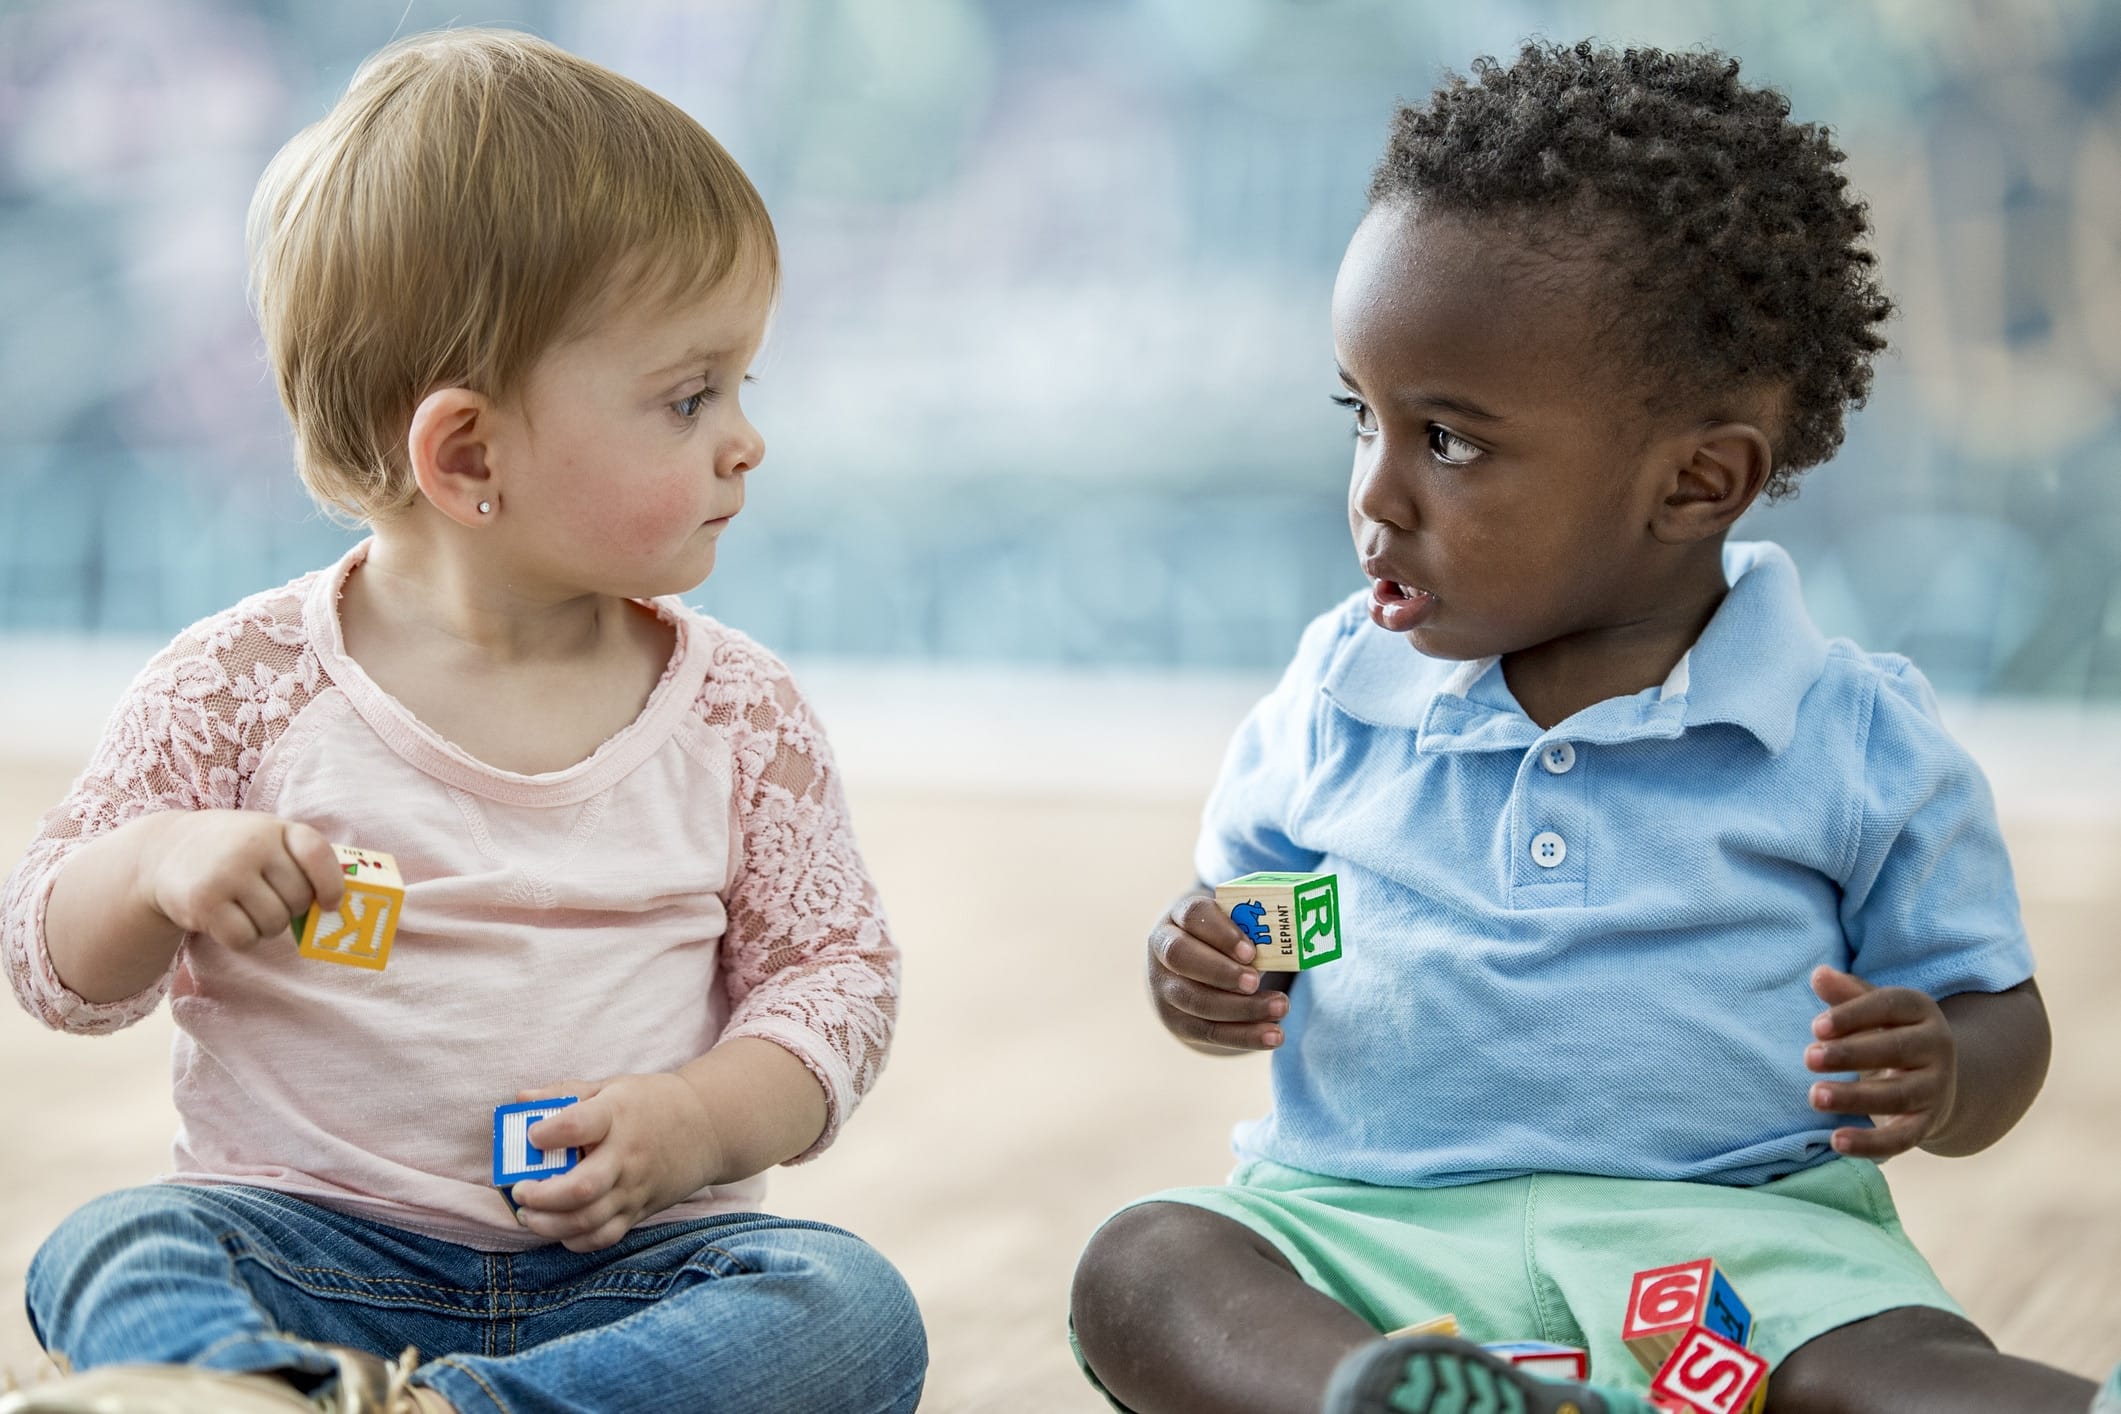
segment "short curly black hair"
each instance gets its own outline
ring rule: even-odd
[[[1471,78],[1452,73],[1424,107],[1401,105],[1368,192],[1373,205],[1403,200],[1474,219],[1496,218],[1538,231],[1558,219],[1572,238],[1602,233],[1597,252],[1614,262],[1616,313],[1610,322],[1652,388],[1689,395],[1750,388],[1781,389],[1781,416],[1769,431],[1776,463],[1764,492],[1772,500],[1794,491],[1797,472],[1829,458],[1843,439],[1845,413],[1865,400],[1892,305],[1877,282],[1865,203],[1849,191],[1839,151],[1824,126],[1790,121],[1790,103],[1780,92],[1739,82],[1739,61],[1722,54],[1533,42],[1507,67],[1490,56],[1474,61]]]

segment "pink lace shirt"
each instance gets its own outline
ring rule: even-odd
[[[423,726],[344,655],[335,602],[365,543],[334,567],[249,599],[181,634],[130,686],[86,772],[51,813],[0,895],[0,953],[18,999],[49,1026],[83,1034],[112,1031],[147,1016],[167,993],[177,1027],[172,1069],[180,1123],[170,1181],[256,1184],[390,1224],[493,1251],[534,1245],[490,1183],[491,1111],[524,1087],[674,1068],[733,1036],[763,1037],[796,1055],[824,1087],[829,1120],[805,1159],[824,1149],[881,1069],[897,1013],[898,958],[858,851],[824,736],[782,664],[750,639],[669,599],[650,606],[675,630],[678,646],[638,719],[564,772],[525,776],[486,767]],[[69,853],[96,836],[153,810],[249,808],[312,824],[328,839],[394,854],[407,896],[387,968],[380,972],[301,958],[290,940],[238,954],[194,935],[155,987],[102,1005],[69,992],[49,961],[43,923],[53,883]],[[757,1208],[764,1178],[697,1193],[656,1220]]]

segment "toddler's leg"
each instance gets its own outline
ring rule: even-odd
[[[27,1275],[26,1294],[33,1328],[45,1348],[83,1370],[111,1364],[193,1364],[224,1371],[282,1371],[324,1377],[336,1369],[331,1359],[286,1330],[248,1285],[222,1237],[241,1232],[252,1250],[269,1249],[272,1235],[257,1231],[241,1191],[160,1185],[120,1191],[97,1199],[66,1219],[35,1255]],[[313,1250],[297,1250],[286,1259],[301,1265]]]
[[[1974,1325],[1944,1310],[1904,1306],[1827,1332],[1795,1350],[1774,1371],[1769,1381],[1768,1414],[1997,1414],[2087,1414],[2096,1389],[2091,1382],[2054,1368],[2000,1353]]]
[[[422,1380],[466,1414],[580,1409],[729,1414],[910,1414],[918,1402],[928,1364],[925,1332],[911,1292],[891,1263],[860,1239],[834,1228],[754,1213],[640,1228],[609,1250],[577,1255],[554,1246],[501,1258],[513,1315],[494,1332],[493,1355],[445,1355],[422,1366]]]
[[[1093,1236],[1075,1273],[1070,1316],[1086,1362],[1109,1395],[1137,1414],[1271,1414],[1278,1410],[1315,1414],[1334,1369],[1344,1356],[1378,1338],[1370,1324],[1304,1281],[1271,1244],[1235,1220],[1184,1203],[1152,1202],[1123,1209]]]

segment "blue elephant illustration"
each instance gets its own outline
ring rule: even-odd
[[[1271,933],[1264,921],[1265,911],[1263,904],[1257,901],[1248,901],[1234,906],[1229,913],[1231,917],[1258,947],[1269,947],[1272,943]]]

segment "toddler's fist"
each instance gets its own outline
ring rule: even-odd
[[[177,928],[238,950],[286,933],[293,917],[314,904],[335,908],[344,896],[344,876],[334,850],[314,828],[257,811],[211,810],[196,812],[171,812],[156,818],[158,831],[143,878],[150,906]]]
[[[1175,1036],[1198,1049],[1222,1051],[1273,1049],[1285,1039],[1279,1022],[1288,1010],[1287,974],[1265,983],[1261,972],[1250,966],[1256,951],[1237,924],[1218,908],[1211,892],[1197,888],[1180,896],[1148,936],[1148,983],[1159,1021]]]

